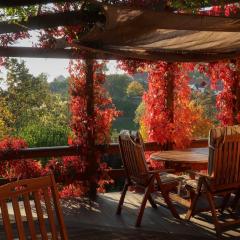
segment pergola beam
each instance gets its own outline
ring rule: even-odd
[[[70,59],[78,59],[80,58],[85,59],[91,56],[92,58],[99,59],[113,60],[120,59],[119,57],[115,57],[112,55],[104,53],[94,53],[85,51],[84,49],[82,52],[80,48],[78,51],[73,49],[50,48],[46,48],[26,47],[0,47],[0,57],[16,57],[37,58],[49,58]],[[124,56],[123,59],[125,59]]]
[[[40,4],[55,3],[59,3],[70,2],[68,3],[75,2],[79,2],[81,1],[73,0],[0,0],[0,7],[12,7],[27,6]],[[222,1],[220,0],[212,0],[208,2],[202,1],[203,2],[199,5],[202,7],[208,7],[213,6],[222,5]],[[225,0],[224,2],[225,6],[226,4],[239,3],[239,0]],[[91,0],[90,2],[92,2]]]
[[[27,21],[22,21],[17,24],[12,23],[5,21],[7,22],[0,22],[0,34],[11,33],[15,33],[23,31],[27,31],[41,29],[52,28],[60,26],[71,26],[90,23],[88,22],[105,21],[104,16],[101,17],[96,15],[92,15],[86,12],[82,11],[68,11],[70,12],[53,13],[49,13],[49,14],[30,17],[29,17]]]
[[[29,17],[27,21],[22,21],[15,24],[8,21],[0,22],[0,34],[11,33],[15,33],[23,31],[27,31],[41,29],[52,28],[60,26],[88,25],[89,23],[93,23],[99,22],[104,23],[106,19],[104,15],[99,15],[96,13],[91,14],[86,11],[67,11],[69,12],[51,13]],[[228,18],[209,16],[200,16],[198,15],[194,16],[187,14],[178,14],[163,12],[158,16],[165,18],[165,21],[158,21],[158,29],[170,29],[181,30],[204,31],[210,31],[233,32],[239,32],[240,26],[240,22],[239,18]],[[210,25],[205,23],[209,18]],[[221,24],[218,24],[218,21],[221,21]],[[181,23],[190,23],[188,24],[179,24]]]
[[[240,56],[240,52],[232,53],[213,54],[203,53],[179,53],[169,52],[163,51],[158,53],[158,56],[153,56],[150,58],[151,55],[143,55],[139,56],[135,54],[130,55],[119,52],[113,53],[109,53],[105,51],[95,50],[86,48],[79,46],[78,53],[73,49],[57,49],[59,48],[53,49],[45,48],[23,47],[0,47],[0,57],[18,57],[41,58],[51,58],[74,59],[78,59],[80,58],[85,59],[90,56],[95,59],[117,60],[132,59],[156,61],[157,60],[162,60],[170,62],[213,62],[226,59],[235,58]]]
[[[79,2],[81,1],[73,0],[0,0],[0,7],[15,7],[28,6],[40,4],[57,3],[68,3],[75,2]]]

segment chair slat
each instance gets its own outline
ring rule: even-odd
[[[24,240],[26,239],[24,231],[23,222],[21,216],[20,210],[19,208],[18,199],[16,197],[12,197],[12,204],[15,217],[15,219],[17,227],[19,238],[20,240]]]
[[[233,147],[233,142],[229,141],[231,142],[228,142],[227,147],[228,145],[228,155],[226,163],[227,164],[225,172],[226,172],[226,178],[225,182],[226,184],[230,183],[231,173],[231,169],[233,162],[234,158],[233,157],[233,152],[232,145]]]
[[[231,182],[235,182],[235,178],[234,180],[235,174],[235,170],[237,163],[238,159],[237,161],[237,146],[238,146],[237,142],[233,142],[233,148],[232,152],[233,150],[232,159],[233,157],[232,161],[231,170],[231,175],[229,179],[230,184]]]
[[[51,179],[52,182],[51,187],[52,196],[54,201],[54,205],[55,207],[58,220],[60,226],[60,230],[61,236],[63,240],[68,240],[67,232],[65,226],[64,222],[63,215],[60,205],[59,197],[56,185],[55,180],[53,176],[54,175],[50,175]]]
[[[121,156],[126,174],[127,179],[118,205],[117,214],[120,214],[124,200],[125,196],[129,186],[136,186],[146,190],[139,211],[135,226],[140,226],[144,210],[147,200],[149,201],[153,208],[158,208],[155,202],[151,196],[151,192],[156,189],[154,189],[154,184],[156,180],[158,185],[158,189],[162,192],[164,200],[175,218],[180,218],[176,210],[173,206],[170,200],[169,196],[169,192],[173,187],[172,185],[168,184],[162,184],[160,178],[157,172],[155,173],[149,171],[147,165],[145,157],[144,152],[143,142],[140,134],[138,133],[134,136],[130,136],[130,132],[124,131],[124,133],[120,133],[119,139],[119,143]],[[174,187],[178,184],[179,183],[175,182]]]
[[[3,222],[4,227],[7,239],[8,240],[12,240],[13,238],[13,234],[10,221],[9,217],[8,210],[7,206],[6,201],[2,200],[0,200],[1,211]]]
[[[237,159],[235,171],[235,182],[239,182],[240,180],[240,172],[239,174],[240,170],[240,142],[238,142],[237,145]]]
[[[40,230],[41,234],[43,239],[48,239],[47,236],[47,232],[45,224],[45,221],[43,216],[43,212],[41,206],[40,197],[38,192],[33,192],[34,200],[37,214]]]
[[[211,144],[209,152],[209,176],[203,176],[199,179],[202,179],[197,186],[197,188],[193,187],[189,184],[186,185],[186,188],[190,191],[191,203],[186,217],[188,220],[197,212],[196,210],[197,202],[200,196],[204,195],[207,197],[212,214],[213,222],[215,226],[218,236],[222,231],[224,227],[238,223],[240,221],[227,221],[226,223],[222,223],[218,218],[214,201],[214,197],[220,194],[224,196],[221,207],[221,209],[223,212],[228,205],[231,194],[238,192],[232,205],[233,209],[236,203],[239,199],[240,179],[240,125],[234,126],[222,127],[210,130],[210,135],[209,143]],[[199,187],[201,183],[204,184],[202,188]]]
[[[56,224],[54,224],[54,220],[55,220],[52,208],[50,197],[47,193],[47,189],[51,187],[51,192],[53,199],[54,205],[59,223],[59,228],[61,235],[61,240],[67,240],[67,234],[63,219],[63,216],[61,210],[55,181],[53,175],[44,176],[44,177],[29,179],[21,180],[13,182],[0,186],[0,204],[7,240],[13,240],[14,237],[9,218],[9,215],[6,202],[10,199],[12,200],[13,209],[18,231],[18,236],[20,240],[24,240],[30,236],[25,236],[23,222],[21,218],[21,214],[19,205],[18,201],[19,197],[23,197],[23,201],[30,234],[31,239],[34,240],[39,239],[37,231],[33,218],[32,210],[30,199],[30,195],[33,196],[39,225],[40,232],[43,240],[47,240],[48,238],[47,230],[44,217],[43,212],[41,205],[41,197],[40,192],[43,192],[43,200],[45,200],[45,204],[47,211],[48,216],[53,240],[57,240],[58,236]]]
[[[24,206],[25,210],[28,223],[30,235],[32,240],[36,240],[36,232],[33,218],[32,214],[32,210],[31,209],[29,196],[26,192],[23,196]]]
[[[56,227],[54,220],[54,216],[52,208],[51,203],[49,196],[48,189],[43,189],[44,198],[47,212],[49,220],[50,228],[51,228],[52,238],[53,240],[57,240],[58,238]]]
[[[223,158],[221,158],[221,164],[219,164],[219,168],[221,168],[221,173],[220,178],[218,182],[221,184],[225,184],[224,183],[226,180],[226,174],[228,159],[227,161],[228,157],[228,145],[226,142],[223,146]]]

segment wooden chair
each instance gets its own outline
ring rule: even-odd
[[[61,239],[66,240],[68,239],[62,213],[59,202],[59,199],[54,178],[53,175],[51,175],[38,178],[21,180],[15,182],[9,183],[0,187],[0,201],[1,213],[4,227],[5,231],[6,239],[9,240],[17,239],[14,233],[10,219],[10,217],[8,205],[12,203],[12,206],[19,239],[22,240],[29,239],[30,236],[32,240],[33,239],[45,239],[43,240],[51,239],[55,240],[59,239],[59,236],[55,220],[53,208],[50,196],[52,196],[52,200],[55,210],[58,221]],[[28,227],[24,227],[23,220],[21,214],[22,210],[19,206],[19,200],[23,201]],[[48,222],[50,229],[51,234],[48,234],[46,224],[42,207],[43,207],[43,201],[45,206],[48,217]],[[36,211],[40,233],[39,235],[37,228],[34,222],[33,209],[33,202],[35,206],[34,210]]]
[[[196,206],[200,196],[204,196],[207,198],[210,208],[217,235],[220,235],[224,228],[230,225],[240,223],[240,219],[236,219],[232,221],[228,221],[223,223],[220,223],[217,216],[216,207],[214,196],[223,196],[223,201],[221,207],[222,212],[223,212],[232,193],[236,194],[233,205],[236,206],[240,196],[240,130],[240,126],[234,126],[230,127],[223,127],[210,130],[209,145],[209,153],[208,174],[205,175],[193,172],[190,172],[199,178],[199,179],[187,181],[186,188],[190,191],[191,201],[191,205],[186,215],[186,219],[190,220],[191,217],[199,211]]]
[[[154,189],[155,182],[157,183],[157,187],[159,191],[161,191],[163,197],[166,203],[174,217],[178,219],[180,218],[169,197],[169,192],[178,185],[179,176],[174,175],[166,172],[154,171],[149,171],[145,158],[143,142],[141,136],[138,132],[134,136],[130,136],[130,133],[127,131],[122,131],[119,137],[119,141],[121,156],[123,163],[126,175],[126,179],[125,183],[118,206],[117,210],[117,214],[121,214],[121,210],[123,205],[125,196],[129,186],[135,186],[141,188],[145,190],[144,196],[140,207],[135,226],[137,227],[140,226],[145,207],[147,200],[148,200],[153,208],[157,208],[157,206],[151,195],[151,194]]]

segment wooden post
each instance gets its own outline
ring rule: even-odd
[[[234,82],[231,90],[233,95],[235,96],[233,100],[233,116],[234,124],[238,124],[237,117],[237,116],[240,111],[240,69],[237,68],[237,62],[235,59],[233,60],[231,60],[231,64],[234,64],[237,69],[233,77],[234,77]]]
[[[169,112],[169,120],[172,124],[174,120],[174,76],[172,71],[173,65],[175,63],[168,63],[167,70],[167,77],[166,75],[167,83],[167,108]]]
[[[90,199],[94,200],[96,198],[97,180],[97,162],[95,156],[95,139],[93,120],[94,122],[94,81],[93,77],[94,71],[93,67],[94,63],[93,59],[89,58],[87,59],[86,60],[86,86],[87,108],[87,114],[88,120],[87,125],[88,123],[87,130],[87,156],[88,166],[87,173],[89,177],[89,195]]]
[[[167,74],[166,78],[167,82],[167,96],[166,103],[169,114],[169,120],[172,124],[174,121],[174,82],[173,65],[175,63],[168,63],[167,66]],[[172,149],[172,143],[168,143],[167,149]]]

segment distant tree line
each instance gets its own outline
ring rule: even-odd
[[[69,99],[69,80],[61,75],[53,80],[52,82],[48,82],[47,75],[43,73],[37,76],[33,76],[29,71],[24,62],[13,58],[6,61],[6,76],[0,79],[1,86],[0,91],[0,139],[10,135],[24,138],[30,147],[66,145],[71,131],[69,127],[70,114],[68,109]],[[107,76],[105,86],[115,105],[121,112],[121,116],[114,121],[112,128],[113,135],[117,135],[121,129],[138,129],[138,122],[134,122],[135,112],[141,101],[142,94],[146,88],[146,75],[136,75],[136,79],[125,74],[113,74]]]
[[[9,59],[6,63],[6,67],[7,73],[6,78],[1,78],[0,103],[0,138],[3,138],[9,135],[18,136],[23,138],[28,142],[29,146],[34,147],[47,146],[66,145],[67,143],[69,131],[68,124],[69,118],[67,97],[59,91],[53,91],[55,85],[59,84],[58,79],[49,84],[46,75],[42,74],[35,76],[29,73],[24,61],[19,62],[15,59]]]

